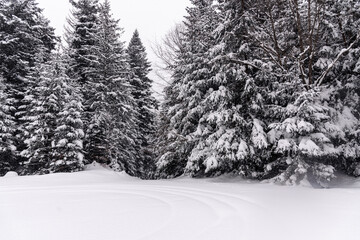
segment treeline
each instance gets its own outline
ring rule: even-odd
[[[192,6],[187,9],[187,15],[183,25],[167,38],[167,48],[173,54],[163,55],[172,73],[172,82],[166,89],[166,95],[161,114],[163,134],[159,139],[159,157],[158,164],[160,177],[175,177],[185,173],[195,177],[215,176],[227,173],[239,174],[247,178],[272,180],[292,184],[310,178],[322,183],[332,179],[336,170],[355,176],[360,176],[360,77],[360,2],[356,0],[258,0],[192,0]]]
[[[150,70],[150,64],[147,59],[145,49],[136,30],[127,48],[121,40],[122,29],[112,16],[109,1],[86,0],[70,1],[73,7],[67,25],[65,37],[66,41],[63,51],[58,50],[59,40],[54,34],[54,29],[49,26],[49,21],[43,16],[42,11],[34,0],[2,0],[0,7],[0,70],[1,74],[0,91],[1,100],[0,117],[0,175],[12,170],[24,174],[42,174],[54,172],[70,172],[82,170],[85,164],[95,161],[107,165],[116,170],[124,170],[131,175],[148,179],[154,171],[154,157],[150,147],[151,136],[155,130],[155,111],[158,104],[151,94],[151,81],[147,76]]]
[[[111,15],[109,1],[99,4],[97,0],[72,0],[73,9],[66,33],[67,48],[61,53],[54,51],[57,39],[34,0],[2,0],[0,14],[0,68],[2,74],[0,123],[1,129],[0,168],[2,173],[12,169],[24,174],[31,174],[81,170],[86,163],[95,161],[142,178],[172,178],[185,174],[195,177],[210,177],[228,173],[241,175],[247,178],[294,184],[310,178],[322,184],[334,178],[336,170],[352,176],[360,176],[360,2],[355,0],[265,0],[192,0],[183,24],[159,48],[171,76],[159,114],[155,114],[157,104],[150,91],[151,81],[147,76],[151,68],[137,31],[125,50],[118,23]]]

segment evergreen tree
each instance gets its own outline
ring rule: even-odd
[[[12,137],[15,131],[15,123],[12,116],[10,114],[11,107],[9,103],[7,95],[5,89],[4,80],[0,74],[0,176],[4,175],[9,171],[14,170],[14,166],[16,166],[15,160],[16,154],[16,148],[12,142],[13,138]]]
[[[92,54],[91,50],[96,43],[96,39],[93,39],[97,29],[99,7],[98,0],[69,0],[73,7],[73,8],[71,17],[67,20],[68,26],[66,33],[66,40],[68,44],[68,48],[67,51],[70,57],[69,75],[78,80],[81,84],[85,84],[89,79],[94,71],[96,60]]]
[[[52,159],[52,143],[54,136],[54,131],[56,127],[56,120],[59,109],[58,99],[55,92],[56,79],[53,74],[51,62],[49,63],[41,61],[43,55],[42,53],[38,54],[39,63],[35,65],[33,71],[28,78],[29,88],[24,99],[27,103],[26,116],[22,119],[26,122],[24,124],[27,131],[25,143],[27,144],[27,149],[21,152],[22,156],[26,157],[28,161],[24,163],[25,172],[23,173],[30,174],[44,171],[46,164]]]
[[[167,128],[163,133],[158,144],[160,147],[160,156],[157,164],[159,168],[161,177],[175,177],[181,175],[185,170],[189,156],[197,143],[198,139],[194,134],[196,132],[199,121],[204,114],[204,110],[199,104],[205,98],[206,91],[210,88],[208,80],[212,74],[209,56],[207,52],[214,42],[212,32],[214,28],[216,20],[216,12],[213,6],[213,1],[205,0],[192,0],[193,7],[187,9],[188,15],[185,22],[185,28],[182,34],[182,49],[178,54],[170,86],[166,90],[166,98],[163,106],[164,110],[163,116],[165,117],[162,123]]]
[[[84,112],[82,119],[86,126],[85,131],[84,147],[85,151],[85,161],[89,162],[94,161],[102,163],[109,163],[109,149],[106,145],[108,144],[106,129],[106,116],[103,114],[106,102],[104,95],[107,90],[101,81],[97,68],[99,64],[98,54],[99,46],[99,34],[100,29],[99,22],[99,4],[97,0],[80,0],[78,1],[70,1],[73,7],[72,16],[68,20],[69,27],[66,33],[66,39],[69,45],[67,51],[69,58],[69,69],[68,73],[71,78],[76,79],[80,85],[82,90]]]
[[[48,54],[55,46],[56,38],[54,35],[54,29],[49,26],[49,21],[42,16],[42,11],[34,0],[3,0],[0,4],[0,33],[1,37],[0,46],[0,71],[5,80],[5,90],[7,94],[8,101],[11,107],[11,113],[17,126],[17,131],[13,134],[12,141],[20,152],[24,149],[25,131],[23,127],[23,119],[26,113],[24,111],[27,107],[23,105],[25,93],[29,86],[26,78],[36,63],[36,53],[41,52]],[[18,161],[22,161],[19,157]]]
[[[96,32],[93,37],[97,43],[91,49],[93,55],[96,60],[96,69],[91,80],[86,84],[86,89],[90,96],[87,100],[86,103],[92,113],[88,130],[86,135],[89,143],[86,147],[88,158],[109,164],[115,169],[124,170],[132,175],[139,175],[139,162],[136,160],[139,159],[137,135],[135,113],[136,109],[134,100],[131,95],[131,85],[129,84],[131,77],[131,72],[123,42],[120,41],[122,30],[118,25],[119,21],[113,19],[109,2],[105,1],[99,8],[99,17]]]
[[[136,115],[137,119],[138,140],[141,148],[140,158],[142,169],[140,171],[144,177],[149,177],[155,170],[154,154],[151,149],[151,144],[153,140],[155,132],[155,112],[157,107],[157,103],[151,92],[152,81],[146,76],[149,74],[151,66],[146,57],[146,50],[142,43],[137,30],[136,29],[128,45],[127,51],[129,58],[129,63],[133,74],[130,82],[133,88],[132,95],[136,102],[138,114]]]
[[[221,1],[217,7],[219,14],[219,18],[213,31],[215,38],[214,44],[208,52],[208,57],[211,61],[213,73],[207,81],[207,89],[199,105],[204,113],[200,118],[195,135],[199,140],[191,154],[187,166],[187,171],[193,175],[210,176],[231,172],[239,173],[249,177],[258,177],[260,162],[254,152],[261,151],[267,147],[264,137],[263,123],[261,119],[262,113],[262,96],[260,86],[253,77],[253,69],[246,63],[252,64],[252,48],[245,36],[248,30],[248,23],[252,18],[246,14],[250,3],[246,1],[229,1]]]
[[[49,21],[42,16],[42,11],[34,0],[2,0],[0,6],[0,32],[3,40],[0,43],[0,68],[5,80],[14,84],[19,84],[22,80],[29,72],[31,67],[33,67],[35,63],[35,55],[41,50],[48,53],[55,47],[55,42],[54,29],[49,26]]]
[[[92,78],[88,80],[88,81],[84,87],[88,97],[85,102],[86,105],[91,113],[88,128],[86,132],[86,147],[87,159],[101,163],[107,164],[111,164],[111,146],[110,133],[111,129],[110,125],[112,120],[111,113],[109,111],[110,101],[108,93],[111,91],[110,81],[109,76],[113,76],[118,66],[119,54],[122,50],[122,45],[117,42],[120,35],[114,31],[120,30],[117,26],[117,22],[110,19],[110,6],[108,2],[99,6],[98,11],[99,11],[96,28],[94,32],[91,36],[94,41],[94,45],[89,49],[94,59],[94,70]]]
[[[158,162],[161,177],[174,177],[186,172],[194,176],[211,176],[229,172],[239,173],[247,177],[261,179],[273,178],[277,181],[293,184],[309,177],[316,179],[321,185],[333,178],[335,170],[344,170],[352,175],[359,175],[359,110],[358,105],[359,85],[358,78],[359,14],[357,10],[351,10],[351,4],[358,6],[357,1],[249,1],[224,0],[206,6],[206,1],[193,1],[194,7],[188,9],[189,19],[183,34],[186,51],[179,52],[171,84],[166,90],[167,95],[162,113],[163,123],[163,136],[159,144],[161,157]]]
[[[269,1],[266,6],[258,7],[258,17],[253,23],[261,27],[251,33],[255,38],[255,43],[262,52],[258,57],[262,60],[265,66],[273,65],[271,71],[279,74],[277,86],[273,85],[273,92],[268,91],[271,98],[268,109],[264,116],[267,121],[275,161],[266,166],[266,173],[281,173],[276,180],[292,183],[305,179],[309,176],[314,178],[321,184],[334,177],[334,168],[340,169],[339,164],[344,161],[344,148],[350,141],[353,151],[351,165],[356,166],[357,151],[359,143],[346,137],[348,132],[356,131],[359,123],[354,114],[357,110],[345,106],[343,100],[338,98],[339,90],[344,88],[353,78],[355,63],[353,59],[354,48],[359,44],[358,23],[358,13],[348,10],[349,2],[333,1],[324,3],[320,1],[286,2],[279,4],[275,1]],[[344,120],[348,124],[340,124]]]
[[[52,158],[47,165],[47,169],[51,172],[72,172],[82,170],[84,165],[84,160],[83,139],[85,135],[83,129],[83,124],[81,117],[83,113],[82,100],[78,84],[66,75],[66,66],[61,59],[61,55],[51,64],[56,67],[53,70],[54,78],[56,78],[54,89],[57,96],[58,105],[60,110],[57,114],[56,128],[54,130],[54,138],[52,144],[53,149]]]
[[[325,3],[318,1],[220,1],[220,8],[224,21],[219,23],[220,37],[219,46],[214,50],[221,50],[213,58],[224,61],[219,65],[224,68],[225,80],[232,80],[231,73],[236,73],[233,77],[235,85],[227,83],[224,87],[230,89],[231,100],[226,102],[227,106],[236,106],[239,118],[233,126],[237,126],[232,133],[238,131],[237,137],[229,139],[243,139],[239,145],[230,140],[229,149],[239,146],[238,157],[247,156],[233,169],[250,177],[265,178],[277,176],[276,181],[295,183],[309,176],[314,177],[320,184],[331,179],[345,143],[343,138],[349,130],[358,126],[353,110],[346,111],[337,100],[338,88],[345,82],[339,77],[345,73],[340,67],[349,60],[341,59],[356,46],[358,39],[356,14],[352,15],[347,9],[346,4],[336,1]],[[352,126],[342,126],[337,120],[345,118]],[[216,169],[219,165],[217,160],[222,158],[215,155],[213,160]],[[354,29],[345,33],[340,26]],[[227,141],[222,140],[221,144],[210,147],[224,146]],[[229,126],[224,125],[223,129],[229,131]],[[353,16],[347,19],[340,19],[345,16]],[[343,39],[353,39],[346,43]],[[339,16],[338,20],[330,16]],[[235,154],[235,162],[239,160]],[[206,137],[206,142],[212,142]],[[356,151],[352,155],[356,158]],[[235,119],[231,116],[226,119]]]
[[[27,139],[26,140],[27,148],[20,153],[29,160],[24,163],[22,174],[47,173],[52,172],[80,170],[82,167],[82,143],[81,141],[83,136],[82,123],[79,118],[81,113],[81,100],[78,96],[76,90],[76,86],[71,86],[68,78],[65,74],[65,69],[59,59],[54,59],[44,63],[40,60],[28,78],[29,84],[31,84],[24,100],[28,102],[27,114],[24,118]],[[38,56],[42,58],[41,52]]]
[[[357,1],[336,1],[331,7],[331,11],[339,13],[334,21],[338,23],[338,32],[342,36],[337,40],[342,43],[342,48],[337,56],[344,52],[345,54],[337,65],[339,68],[332,71],[336,74],[336,81],[332,80],[330,84],[335,87],[336,91],[334,91],[330,99],[325,99],[329,102],[333,102],[332,106],[342,114],[338,116],[337,122],[345,132],[345,140],[341,141],[339,158],[336,162],[336,167],[353,176],[360,176],[360,101],[360,81],[359,77],[360,69],[360,34],[359,30],[360,24],[360,13],[359,9],[360,3]]]

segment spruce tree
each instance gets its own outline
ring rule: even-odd
[[[359,6],[356,1],[251,1],[223,0],[204,8],[206,1],[193,1],[194,7],[188,9],[188,21],[182,36],[185,43],[186,52],[179,51],[171,84],[166,90],[167,95],[162,112],[163,124],[160,146],[159,170],[162,177],[174,177],[186,172],[194,176],[211,176],[231,172],[237,173],[250,178],[267,179],[293,184],[313,177],[321,186],[333,178],[335,170],[345,171],[352,175],[359,175],[359,110],[358,106],[359,84],[358,80],[359,15],[357,10],[350,10],[350,5]]]
[[[81,0],[77,1],[70,1],[73,7],[72,15],[68,20],[68,26],[66,34],[66,39],[68,44],[67,53],[69,57],[69,68],[68,73],[71,78],[76,80],[82,89],[84,113],[82,116],[82,120],[86,127],[85,132],[84,146],[85,152],[85,161],[88,162],[96,161],[102,163],[109,163],[108,151],[105,146],[107,141],[105,131],[102,127],[104,119],[103,116],[99,116],[99,112],[103,112],[103,104],[97,104],[95,98],[100,98],[104,101],[102,94],[107,91],[98,83],[100,78],[97,73],[98,59],[95,53],[98,48],[99,40],[97,36],[99,33],[99,4],[97,0]]]
[[[235,163],[232,168],[248,177],[269,178],[276,176],[276,181],[295,183],[310,176],[322,184],[334,177],[334,168],[343,161],[344,147],[350,141],[342,138],[358,127],[354,109],[345,107],[338,98],[339,91],[354,72],[344,78],[351,68],[355,68],[354,51],[359,39],[357,28],[357,14],[348,13],[347,3],[336,1],[324,3],[317,1],[220,1],[219,11],[224,20],[218,24],[219,42],[212,53],[216,53],[213,58],[221,63],[226,81],[234,79],[234,84],[231,88],[231,82],[225,82],[225,88],[229,89],[230,96],[225,105],[236,107],[238,119],[233,125],[238,137],[229,139],[242,139],[240,144],[228,144],[230,152],[239,146],[238,154],[234,155]],[[353,158],[352,166],[356,166],[357,150],[350,151]],[[215,155],[213,161],[216,169],[219,165],[217,160],[222,158]],[[358,149],[356,141],[351,140],[352,149]],[[222,146],[229,141],[222,139],[221,144],[210,147]],[[348,124],[342,125],[338,119],[345,119]],[[225,125],[222,129],[229,130],[229,126]],[[207,143],[211,141],[206,137]],[[352,139],[357,139],[353,134]]]
[[[66,66],[61,58],[63,55],[59,55],[51,64],[55,67],[52,71],[56,82],[55,83],[54,90],[57,96],[57,100],[59,107],[59,111],[57,114],[56,127],[54,130],[54,137],[52,143],[52,158],[48,163],[46,167],[50,172],[72,172],[82,170],[84,165],[84,157],[83,142],[84,136],[83,123],[81,117],[83,113],[82,100],[79,86],[77,82],[69,78],[66,74]]]
[[[337,81],[331,81],[331,86],[338,86],[332,95],[333,102],[332,106],[340,112],[341,114],[337,121],[344,131],[346,140],[341,142],[340,149],[341,150],[335,166],[339,169],[343,170],[348,174],[354,176],[360,176],[360,97],[360,81],[359,77],[360,69],[360,34],[359,30],[360,24],[360,3],[357,1],[336,1],[331,7],[332,11],[338,13],[338,32],[341,33],[341,40],[343,48],[339,54],[345,49],[348,49],[338,66],[341,71],[333,70],[337,75]]]
[[[26,157],[28,161],[24,163],[25,173],[30,174],[44,171],[46,164],[52,159],[52,142],[54,135],[54,130],[56,127],[56,119],[59,108],[56,95],[53,88],[55,87],[53,73],[51,70],[52,66],[47,63],[43,63],[42,58],[43,54],[41,52],[38,56],[38,62],[35,66],[32,73],[29,74],[28,79],[29,88],[24,99],[26,102],[26,115],[23,117],[25,129],[27,130],[25,143],[27,144],[27,149],[21,152],[22,156]]]
[[[10,114],[11,106],[6,93],[5,90],[4,80],[0,74],[0,176],[4,175],[9,171],[13,171],[17,164],[15,163],[16,157],[16,147],[14,146],[13,137],[12,137],[15,131],[15,123],[12,116]]]
[[[33,67],[35,63],[35,55],[41,50],[49,53],[55,46],[56,37],[54,35],[54,29],[49,26],[49,21],[42,15],[42,11],[34,0],[29,0],[25,1],[21,0],[2,0],[0,7],[0,32],[3,40],[0,43],[0,69],[6,81],[15,84],[21,83],[23,79],[29,72],[31,67]]]
[[[352,166],[356,166],[359,143],[354,140],[356,136],[348,133],[358,129],[359,121],[355,118],[356,110],[343,102],[345,98],[339,97],[345,88],[354,94],[353,89],[345,87],[354,76],[355,61],[353,60],[360,37],[358,30],[358,14],[348,9],[349,2],[331,1],[324,3],[319,1],[293,2],[286,2],[279,4],[270,0],[266,6],[258,7],[258,16],[252,23],[262,27],[250,33],[254,37],[257,48],[262,50],[262,54],[257,57],[262,60],[264,66],[271,66],[271,73],[278,73],[277,86],[273,84],[272,91],[268,95],[269,111],[265,112],[264,116],[268,124],[268,129],[275,160],[265,167],[265,172],[271,175],[275,172],[281,173],[276,180],[291,183],[297,182],[308,177],[315,178],[319,184],[323,184],[334,177],[334,169],[342,170],[340,165],[346,161],[344,157],[346,146],[350,143],[353,152],[348,155]],[[271,36],[265,32],[272,32]],[[342,120],[348,124],[341,124]]]
[[[78,95],[76,85],[71,85],[70,81],[65,72],[65,68],[58,57],[46,62],[40,60],[43,55],[38,53],[39,63],[35,65],[33,72],[29,75],[28,79],[30,87],[24,100],[28,102],[27,114],[24,118],[27,139],[25,141],[27,148],[20,153],[29,160],[23,163],[23,174],[28,174],[73,171],[82,169],[82,139],[84,134],[82,130],[82,123],[80,118],[81,112],[81,100]]]
[[[132,85],[132,95],[135,100],[138,114],[136,115],[137,121],[138,140],[140,145],[140,153],[141,169],[140,171],[145,178],[150,177],[155,170],[155,166],[154,155],[151,144],[153,143],[155,131],[155,112],[157,107],[157,103],[151,92],[152,82],[148,77],[148,75],[151,70],[151,65],[146,56],[146,50],[142,43],[137,30],[136,29],[128,45],[127,52],[132,73],[130,84]]]
[[[22,119],[24,122],[23,126],[26,131],[26,138],[25,142],[28,147],[20,153],[20,154],[28,159],[24,164],[24,174],[42,173],[45,169],[45,167],[52,158],[52,143],[54,136],[54,131],[56,127],[56,123],[57,115],[60,110],[55,90],[57,80],[53,70],[52,62],[43,62],[43,53],[37,54],[38,62],[34,67],[32,71],[27,78],[29,87],[23,100],[26,109],[23,109],[26,114]]]
[[[213,6],[213,1],[205,0],[192,0],[193,6],[187,9],[188,15],[186,18],[184,30],[181,35],[182,41],[182,50],[177,53],[176,65],[172,77],[172,82],[166,90],[166,96],[163,107],[163,121],[161,124],[166,127],[158,143],[160,155],[157,164],[159,168],[160,177],[175,177],[184,173],[189,157],[199,139],[194,135],[197,129],[200,120],[204,113],[204,109],[200,106],[200,102],[206,97],[206,91],[210,88],[208,80],[212,74],[209,56],[207,52],[214,42],[212,32],[214,29],[217,14]]]
[[[96,60],[92,54],[91,50],[96,43],[94,36],[97,28],[99,7],[98,0],[69,0],[73,7],[71,14],[67,21],[68,25],[66,30],[66,39],[68,46],[67,51],[70,57],[70,63],[69,74],[72,78],[76,78],[80,84],[85,84],[89,79],[94,71],[95,63]]]
[[[251,46],[245,37],[248,30],[247,23],[252,20],[247,14],[248,1],[233,1],[221,1],[217,8],[220,20],[214,23],[213,34],[215,38],[213,45],[207,53],[211,63],[213,74],[206,80],[207,88],[199,105],[203,111],[194,136],[199,139],[190,156],[187,166],[187,170],[190,174],[198,176],[212,176],[232,172],[255,178],[259,173],[259,159],[254,155],[255,151],[261,151],[268,146],[264,140],[264,134],[263,123],[260,118],[262,114],[261,92],[259,87],[252,75],[253,69],[245,64],[252,61]]]
[[[85,103],[89,108],[92,113],[92,117],[90,118],[89,127],[86,133],[89,144],[85,146],[87,154],[89,154],[88,159],[96,160],[108,164],[112,167],[119,170],[124,170],[132,175],[139,175],[139,154],[136,125],[135,113],[136,109],[134,100],[131,95],[131,87],[130,82],[131,76],[131,72],[123,42],[120,41],[122,30],[118,25],[119,21],[112,17],[109,1],[106,1],[100,5],[98,23],[96,31],[93,35],[96,43],[91,49],[93,55],[96,60],[95,64],[96,68],[94,72],[93,76],[85,86],[89,96]]]
[[[13,140],[18,152],[24,149],[25,132],[23,119],[26,114],[25,109],[27,108],[24,104],[24,99],[25,93],[29,86],[26,78],[36,63],[36,54],[40,52],[48,53],[55,47],[55,43],[57,39],[54,34],[54,29],[49,26],[49,21],[42,15],[42,11],[34,0],[23,1],[21,0],[2,0],[0,6],[0,34],[3,38],[0,42],[0,71],[5,80],[5,89],[9,103],[11,107],[11,114],[14,118],[17,130],[13,135]],[[23,161],[19,157],[18,161]]]

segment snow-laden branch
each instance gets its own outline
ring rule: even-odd
[[[309,80],[306,75],[304,71],[304,69],[302,63],[303,57],[307,52],[310,48],[309,45],[303,52],[299,54],[298,61],[298,66],[300,71],[301,77],[303,81],[304,84],[309,85]]]
[[[322,83],[324,79],[327,75],[332,69],[338,60],[346,53],[351,49],[360,38],[360,31],[357,35],[356,39],[350,44],[348,48],[342,49],[337,56],[327,68],[322,74],[315,82],[315,86],[320,86]]]
[[[231,62],[243,65],[246,65],[256,69],[260,71],[268,73],[279,77],[284,76],[279,74],[278,74],[271,71],[269,71],[254,64],[250,62],[249,61],[236,59],[230,57],[227,59]]]

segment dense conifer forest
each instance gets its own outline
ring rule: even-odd
[[[241,175],[245,178],[295,184],[304,179],[312,179],[322,185],[334,178],[338,172],[356,177],[360,176],[360,2],[355,0],[192,0],[182,23],[176,27],[158,48],[166,70],[170,74],[163,101],[159,103],[152,95],[151,87],[153,80],[148,77],[152,67],[137,29],[126,45],[122,38],[123,31],[118,20],[113,17],[109,0],[70,0],[72,8],[62,42],[34,0],[0,0],[0,175],[13,171],[26,175],[81,171],[85,165],[94,161],[113,169],[144,179],[174,178],[185,174],[194,177],[211,177],[227,174]]]

